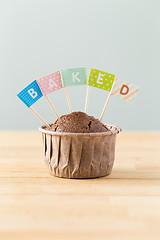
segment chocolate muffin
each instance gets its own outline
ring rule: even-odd
[[[58,177],[69,178],[94,178],[99,177],[106,176],[110,174],[113,166],[115,153],[115,149],[116,135],[122,130],[116,126],[110,125],[104,125],[98,120],[93,117],[86,114],[82,112],[73,112],[70,114],[64,115],[57,119],[55,123],[50,125],[52,127],[48,129],[46,126],[41,126],[40,131],[42,132],[44,147],[44,156],[45,162],[51,174]]]
[[[86,113],[78,111],[79,112],[73,112],[69,114],[65,115],[63,115],[58,119],[55,122],[55,123],[51,125],[51,129],[56,132],[62,132],[79,133],[88,133],[101,132],[105,132],[110,130],[102,123],[97,119],[96,119],[92,116],[88,116]]]

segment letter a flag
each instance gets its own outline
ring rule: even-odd
[[[134,85],[120,80],[116,78],[114,86],[112,92],[112,96],[116,96],[120,98],[129,102],[133,102],[139,90],[139,87],[138,87]]]
[[[31,83],[25,88],[17,95],[26,106],[29,107],[32,105],[43,96],[43,95],[40,88],[39,89],[39,85],[38,85],[36,80],[35,80]]]
[[[62,85],[65,87],[69,86],[82,85],[86,85],[87,83],[87,73],[86,68],[74,68],[70,69],[62,69],[61,71],[62,81]]]
[[[102,90],[111,91],[113,83],[114,83],[115,75],[95,69],[91,68],[88,79],[87,84],[87,85],[91,85],[90,86],[102,89]]]
[[[47,94],[60,89],[62,88],[62,84],[60,71],[56,71],[58,72],[51,73],[51,74],[41,78],[37,80],[37,82],[39,86],[40,87],[43,94],[43,95],[47,95]]]

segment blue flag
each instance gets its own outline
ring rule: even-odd
[[[43,96],[43,95],[39,86],[36,80],[35,80],[31,83],[25,88],[17,95],[26,106],[29,107],[32,105]]]

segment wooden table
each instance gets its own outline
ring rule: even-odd
[[[63,239],[75,240],[83,239],[102,240],[100,239],[119,240],[145,239],[149,240],[160,239],[160,133],[132,132],[122,133],[117,136],[116,157],[115,163],[112,174],[107,177],[90,180],[73,180],[57,178],[50,175],[44,164],[42,143],[40,133],[36,132],[0,132],[0,240],[9,240],[20,240]]]

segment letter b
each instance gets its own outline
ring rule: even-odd
[[[28,92],[33,99],[37,97],[37,95],[38,95],[36,91],[35,92],[33,88],[32,88],[28,90]]]

